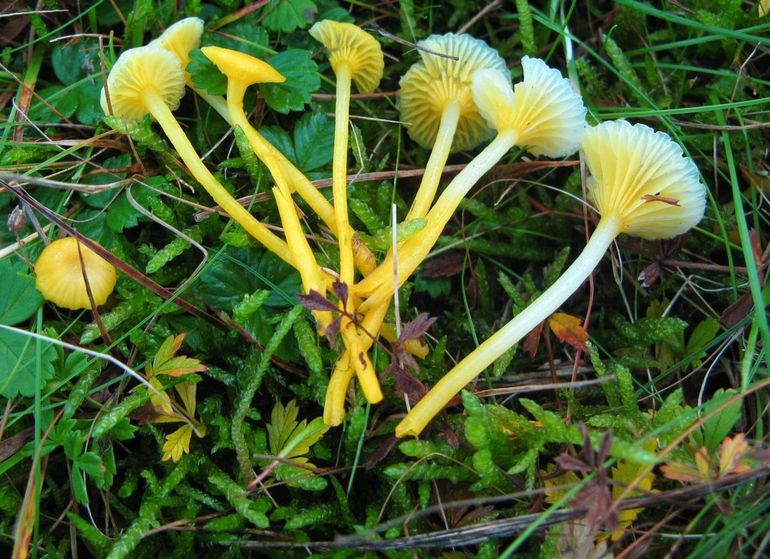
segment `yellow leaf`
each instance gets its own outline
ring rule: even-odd
[[[694,458],[696,466],[701,475],[703,480],[712,480],[711,471],[711,460],[705,447],[702,447],[695,453]]]
[[[588,351],[585,344],[588,340],[588,333],[581,325],[581,319],[577,317],[564,313],[554,313],[550,318],[548,322],[549,327],[554,334],[562,343],[566,343],[576,349]]]
[[[758,4],[758,13],[759,17],[764,17],[770,13],[770,0],[761,0]]]
[[[613,498],[618,499],[629,484],[635,483],[636,488],[626,495],[627,498],[645,495],[651,491],[654,479],[654,475],[650,472],[637,481],[639,475],[647,466],[632,463],[624,460],[619,460],[616,466],[612,468],[613,492]],[[615,541],[619,540],[628,528],[643,510],[643,508],[620,510],[618,529],[611,535],[611,539]],[[643,446],[647,450],[653,453],[655,446],[655,440],[653,439]]]
[[[721,445],[719,465],[719,476],[735,473],[740,473],[748,470],[749,466],[743,462],[744,455],[749,448],[748,444],[743,433],[739,433],[733,437],[727,437],[722,441]]]
[[[193,429],[191,425],[184,425],[172,433],[166,436],[166,442],[162,447],[163,452],[162,461],[172,460],[178,462],[182,455],[188,453]]]
[[[190,382],[184,382],[174,386],[181,400],[185,410],[191,418],[195,416],[196,406],[196,383]]]
[[[149,378],[149,383],[157,390],[153,391],[150,391],[150,401],[153,407],[159,414],[169,416],[177,415],[174,410],[169,397],[164,391],[162,382],[154,377]]]

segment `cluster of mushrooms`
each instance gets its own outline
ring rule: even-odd
[[[385,66],[379,41],[355,25],[326,20],[314,24],[309,33],[325,47],[336,78],[335,132],[332,177],[332,203],[250,123],[243,106],[245,90],[253,84],[284,81],[284,77],[264,61],[234,50],[211,46],[200,49],[228,79],[226,100],[195,88],[187,70],[191,50],[199,47],[204,22],[196,17],[179,21],[146,46],[124,51],[112,68],[102,94],[104,112],[129,122],[149,114],[156,120],[195,179],[207,190],[217,205],[265,247],[299,271],[305,293],[338,293],[340,312],[313,310],[319,331],[323,331],[338,317],[343,348],[327,387],[324,422],[338,426],[345,417],[344,404],[353,375],[370,403],[382,401],[382,391],[368,352],[383,324],[395,292],[428,255],[456,208],[475,183],[515,146],[539,157],[562,158],[581,150],[590,175],[587,186],[588,198],[601,217],[583,252],[552,286],[445,375],[405,416],[396,428],[396,436],[418,435],[457,393],[502,354],[556,310],[583,283],[621,232],[653,240],[681,235],[700,221],[705,209],[705,193],[696,166],[667,135],[640,124],[614,121],[588,127],[581,97],[558,71],[536,58],[522,58],[523,80],[513,86],[506,63],[492,47],[465,34],[434,35],[418,43],[420,59],[401,79],[398,95],[401,118],[413,141],[431,150],[426,169],[406,220],[425,220],[420,231],[395,246],[379,263],[349,224],[347,204],[347,159],[351,81],[362,94],[377,89]],[[257,157],[266,165],[276,186],[272,189],[285,237],[276,235],[232,197],[203,163],[173,115],[187,86],[192,88],[228,122],[243,131]],[[294,203],[294,194],[301,198],[338,239],[340,265],[336,273],[318,265]],[[442,173],[451,150],[469,150],[488,140],[487,144],[437,196]]]

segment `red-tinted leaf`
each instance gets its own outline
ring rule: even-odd
[[[562,343],[566,343],[576,349],[586,351],[588,350],[585,344],[588,339],[588,335],[585,329],[581,325],[581,320],[577,317],[564,313],[554,313],[548,321],[550,329]]]
[[[435,317],[430,317],[428,313],[421,313],[414,319],[406,323],[403,327],[398,340],[402,343],[408,340],[417,339],[424,335],[431,326],[436,322],[437,318]]]
[[[537,353],[539,347],[542,331],[544,327],[544,322],[541,322],[532,330],[526,336],[522,345],[522,350],[532,358],[534,358]]]
[[[347,303],[349,295],[349,291],[348,286],[345,282],[335,281],[332,285],[332,291],[342,304],[342,308],[347,308]]]
[[[338,307],[336,304],[329,300],[320,293],[312,289],[307,295],[303,294],[294,294],[299,303],[302,307],[312,311],[337,311]]]
[[[568,471],[580,472],[584,474],[590,473],[593,469],[591,466],[579,458],[569,454],[563,453],[554,459],[555,463],[563,470]]]

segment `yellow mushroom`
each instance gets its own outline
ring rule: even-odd
[[[497,132],[494,140],[465,167],[446,187],[426,216],[427,222],[423,229],[398,247],[398,285],[402,284],[430,251],[462,199],[477,181],[487,172],[515,145],[526,147],[532,154],[553,157],[562,157],[576,150],[585,128],[585,108],[580,97],[558,71],[550,68],[542,60],[526,57],[521,60],[525,78],[512,88],[507,76],[495,70],[486,69],[475,72],[472,86],[475,103],[482,115]],[[359,308],[363,312],[375,306],[387,303],[394,290],[392,257],[388,256],[377,269],[359,282],[354,290],[358,295],[368,297]]]
[[[471,90],[472,78],[477,70],[492,69],[507,75],[508,70],[504,61],[495,50],[482,41],[465,34],[460,35],[448,33],[443,35],[433,35],[419,42],[421,60],[412,66],[401,79],[398,94],[400,115],[411,138],[423,147],[433,148],[418,190],[406,219],[417,219],[425,216],[435,196],[443,169],[450,152],[471,149],[494,134],[476,107]]]
[[[378,87],[384,68],[384,60],[382,50],[376,39],[353,24],[324,20],[314,24],[309,31],[310,35],[325,46],[328,52],[330,64],[336,76],[335,137],[333,157],[333,190],[334,212],[340,251],[340,277],[342,282],[352,287],[354,279],[353,239],[348,221],[347,198],[347,163],[349,107],[351,88],[351,80],[355,82],[359,91],[363,93],[370,93]]]
[[[146,46],[125,51],[116,61],[109,74],[106,87],[109,91],[109,102],[104,87],[101,96],[102,109],[107,113],[128,121],[137,121],[149,113],[157,121],[192,174],[209,193],[214,201],[249,233],[269,250],[288,263],[293,264],[287,245],[246,210],[214,177],[197,154],[189,140],[171,112],[178,107],[184,92],[184,74],[178,58],[168,50]]]
[[[581,146],[591,175],[588,184],[588,193],[601,217],[585,248],[562,276],[525,309],[467,356],[449,372],[428,392],[396,427],[396,436],[418,435],[432,418],[468,383],[478,376],[482,371],[557,309],[585,280],[599,263],[618,234],[626,233],[648,239],[664,239],[683,234],[699,222],[705,212],[705,189],[700,182],[698,170],[692,160],[683,156],[681,148],[666,135],[641,124],[632,125],[624,120],[599,124],[586,133]]]
[[[196,17],[189,17],[181,20],[168,27],[159,37],[150,42],[147,46],[160,48],[170,51],[178,58],[183,69],[187,86],[191,88],[200,96],[226,120],[228,120],[228,113],[225,100],[220,96],[211,94],[204,90],[196,88],[189,73],[186,69],[190,61],[190,52],[199,47],[204,28],[204,21]]]
[[[373,37],[354,25],[327,20],[315,23],[309,31],[312,37],[324,45],[328,53],[330,64],[336,76],[335,135],[332,172],[334,211],[340,255],[340,281],[350,287],[354,282],[354,266],[353,235],[348,219],[347,194],[347,163],[349,107],[352,81],[356,83],[358,90],[363,93],[370,93],[378,87],[384,68],[384,58],[380,45]],[[358,376],[364,394],[370,403],[381,402],[382,394],[376,375],[365,351],[360,350],[363,342],[349,318],[343,318],[340,330],[347,349],[343,354],[342,359],[347,355],[348,361]],[[351,296],[346,310],[350,313],[355,313],[355,297]],[[347,383],[336,393],[338,400],[340,392],[344,404],[344,393]]]
[[[46,300],[50,301],[60,307],[73,310],[80,309],[91,309],[84,273],[94,301],[97,306],[104,304],[115,287],[117,276],[114,266],[73,237],[66,237],[54,241],[44,248],[35,264],[36,287]]]
[[[241,52],[219,47],[209,46],[201,49],[204,55],[211,60],[228,79],[227,106],[228,121],[235,125],[240,126],[247,138],[254,152],[266,165],[273,176],[282,175],[288,180],[288,184],[281,187],[291,186],[332,231],[336,236],[337,228],[333,206],[328,201],[303,173],[296,168],[284,155],[265,139],[251,124],[245,114],[243,107],[243,99],[247,87],[256,83],[281,82],[285,79],[268,64],[261,60]],[[375,268],[375,258],[351,229],[350,233],[354,240],[355,265],[365,274]]]

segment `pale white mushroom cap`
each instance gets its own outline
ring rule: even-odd
[[[471,89],[472,78],[475,72],[484,69],[494,69],[504,74],[508,73],[507,66],[496,50],[483,41],[464,34],[447,33],[443,35],[433,35],[419,42],[421,60],[413,65],[401,79],[398,95],[400,114],[411,138],[425,148],[430,148],[436,139],[443,111],[449,102],[459,102],[461,112],[453,142],[453,150],[471,149],[494,134],[476,108]]]
[[[507,77],[494,70],[481,70],[473,76],[473,95],[480,112],[490,125],[498,131],[514,130],[519,135],[515,145],[526,147],[530,153],[555,158],[565,157],[577,151],[585,126],[586,109],[580,96],[558,70],[548,67],[542,60],[525,56],[522,60],[523,80],[512,87]]]
[[[667,135],[642,124],[631,124],[624,120],[604,122],[587,130],[581,145],[590,174],[588,185],[589,197],[602,216],[615,215],[621,219],[621,232],[647,239],[664,239],[683,234],[698,223],[705,213],[706,191],[694,162],[683,154],[682,148]]]

